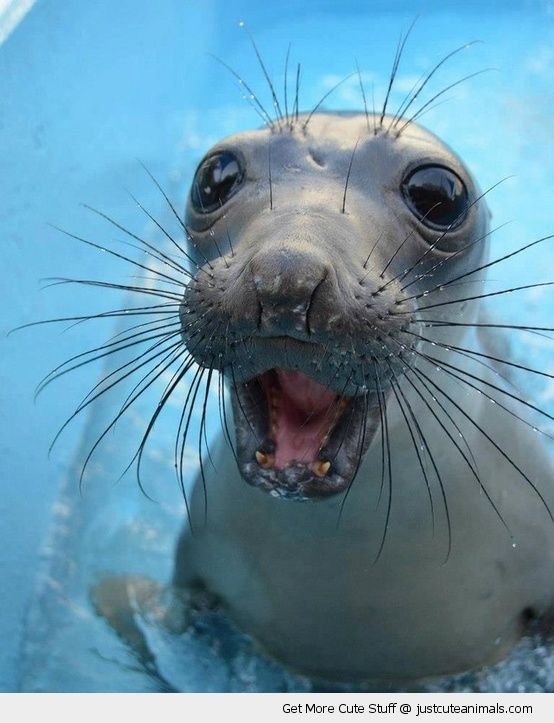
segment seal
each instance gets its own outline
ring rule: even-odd
[[[459,158],[429,131],[397,118],[358,114],[302,115],[284,129],[269,128],[229,137],[214,147],[199,165],[188,201],[186,223],[199,271],[187,287],[181,310],[183,339],[202,368],[222,370],[232,389],[237,462],[222,438],[215,447],[214,465],[197,484],[191,505],[191,525],[179,543],[174,583],[179,587],[202,582],[222,600],[235,620],[269,652],[295,670],[323,678],[409,680],[460,671],[500,659],[521,634],[528,619],[546,613],[554,597],[554,544],[552,468],[537,432],[520,416],[523,401],[507,383],[494,325],[488,327],[480,293],[468,282],[483,281],[488,266],[489,216],[482,193]],[[280,498],[318,502],[291,505]],[[205,493],[210,505],[204,525]]]
[[[461,159],[437,137],[414,122],[418,114],[278,112],[263,128],[222,139],[199,163],[187,201],[184,225],[189,247],[186,250],[172,239],[189,269],[138,237],[165,270],[156,273],[175,285],[175,272],[183,272],[188,282],[156,293],[170,308],[179,310],[168,325],[145,322],[147,329],[107,344],[134,344],[135,336],[153,343],[136,370],[151,362],[153,378],[178,363],[140,445],[139,460],[158,413],[192,369],[192,377],[178,427],[174,462],[184,489],[182,458],[194,408],[202,411],[198,444],[201,469],[187,508],[190,516],[177,546],[174,590],[208,589],[268,653],[293,669],[322,679],[398,683],[475,668],[504,657],[530,620],[547,615],[554,597],[553,463],[547,458],[543,435],[527,414],[551,417],[520,394],[507,375],[512,367],[540,373],[511,361],[502,342],[504,330],[485,312],[486,298],[528,287],[483,293],[488,269],[546,239],[537,240],[495,259],[489,259],[489,213],[482,193]],[[132,621],[135,603],[156,598],[154,586],[134,578],[105,578],[92,594],[97,608],[119,633],[147,655],[144,641]],[[218,374],[229,390],[232,414],[221,384],[219,387],[222,433],[203,460],[205,418],[211,382]],[[506,328],[540,332],[545,329],[514,324]],[[135,313],[174,313],[156,306]],[[142,390],[129,398],[110,427]],[[88,397],[78,412],[103,392]]]

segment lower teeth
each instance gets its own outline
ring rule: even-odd
[[[268,469],[273,468],[275,460],[274,455],[263,452],[258,450],[255,455],[258,463],[261,468]]]
[[[331,465],[331,461],[325,461],[319,460],[314,462],[312,466],[312,470],[316,476],[321,477],[326,476],[330,469]]]

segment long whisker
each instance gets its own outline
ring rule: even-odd
[[[135,239],[146,248],[153,252],[159,254],[168,261],[172,261],[160,249],[155,247],[144,239],[123,226],[106,214],[86,204],[83,204],[84,208],[99,216],[131,238]],[[130,194],[133,199],[145,213],[158,227],[177,249],[183,257],[187,259],[198,271],[202,271],[212,278],[210,274],[199,266],[180,244],[170,235],[165,230],[134,197]],[[192,274],[181,266],[181,271],[186,274],[189,278],[193,278]]]
[[[387,409],[386,403],[379,374],[377,361],[374,358],[374,365],[376,377],[377,392],[383,399],[383,403],[382,407],[383,413],[385,442],[387,451],[388,490],[388,496],[385,522],[378,550],[372,564],[377,564],[383,551],[389,526],[392,504],[392,460],[390,448],[390,437],[389,433]]]
[[[459,299],[454,299],[442,302],[420,306],[418,307],[418,311],[422,311],[433,308],[442,307],[449,305],[467,302],[506,294],[524,290],[554,286],[554,281],[549,282],[543,282],[504,289],[499,291],[489,292]],[[408,311],[390,312],[394,315],[414,314],[412,310]],[[395,302],[396,306],[405,303],[408,299],[402,299]]]
[[[421,106],[421,108],[412,115],[397,131],[397,135],[399,135],[424,112],[427,107],[437,99],[453,88],[467,81],[484,73],[493,71],[496,68],[486,68],[479,71],[467,75],[455,82],[450,84]]]
[[[238,82],[244,88],[248,94],[247,99],[266,125],[267,124],[273,131],[274,127],[274,123],[273,120],[264,107],[252,89],[235,70],[219,57],[210,53],[207,53],[225,68]]]
[[[258,61],[271,93],[274,106],[278,115],[278,121],[280,127],[280,122],[283,118],[283,116],[277,95],[273,84],[253,36],[249,30],[245,28],[254,50]]]
[[[410,299],[416,299],[428,294],[442,287],[446,287],[453,283],[465,278],[473,274],[491,267],[517,255],[537,245],[554,238],[554,234],[545,236],[499,258],[476,267],[447,281],[437,285],[431,289],[413,296],[403,299],[406,301]]]
[[[542,494],[535,484],[512,459],[473,418],[440,387],[436,384],[425,374],[420,370],[414,369],[414,373],[419,377],[423,376],[429,383],[434,388],[452,404],[495,448],[499,453],[520,475],[529,485],[534,491],[542,503],[552,521],[554,522],[554,516]]]
[[[419,389],[409,375],[409,373],[415,374],[419,382],[423,384],[415,368],[406,366],[406,373],[404,377],[431,413],[433,417],[447,436],[457,449],[459,453],[471,472],[490,505],[511,539],[514,538],[507,524],[502,515],[479,476],[477,472],[472,465],[467,456],[456,440],[440,419],[432,407]],[[430,391],[425,387],[428,393]],[[432,398],[436,399],[432,394]]]
[[[412,441],[412,445],[417,457],[419,466],[423,475],[429,502],[432,521],[432,531],[434,537],[435,529],[435,516],[434,505],[431,487],[416,438],[400,396],[397,390],[398,379],[391,364],[387,359],[387,365],[392,376],[391,381],[391,387],[399,408],[401,412]]]
[[[176,310],[165,309],[165,307],[178,307],[179,303],[164,303],[164,304],[141,307],[134,307],[118,309],[91,315],[76,316],[70,317],[62,317],[37,321],[24,324],[10,330],[7,334],[8,336],[17,331],[32,327],[50,324],[69,322],[79,322],[90,321],[107,318],[134,316],[166,314],[174,314]],[[153,311],[153,309],[161,309],[158,311]]]
[[[82,279],[77,279],[58,277],[50,277],[43,280],[51,282],[45,288],[57,286],[73,284],[78,285],[86,285],[94,287],[107,288],[116,290],[131,291],[141,294],[154,296],[180,302],[181,298],[179,294],[170,292],[169,290],[161,290],[154,288],[128,285],[109,282],[104,282],[96,280]]]
[[[392,89],[398,70],[405,46],[411,32],[417,20],[417,16],[416,16],[404,36],[400,38],[397,48],[387,89],[381,113],[379,125],[382,129],[383,125],[383,121],[386,113],[388,103]]]
[[[418,422],[414,412],[400,385],[398,378],[391,366],[391,371],[396,382],[396,387],[403,400],[406,405],[411,418],[418,432],[433,467],[436,477],[438,481],[444,508],[447,527],[447,535],[448,541],[447,546],[447,550],[443,564],[446,564],[450,556],[452,547],[452,532],[450,514],[444,484],[437,465],[426,438]]]
[[[305,131],[312,117],[327,98],[330,95],[339,87],[348,80],[355,75],[355,72],[352,72],[335,84],[330,90],[326,92],[320,100],[313,108],[308,115],[302,126],[302,130]]]
[[[497,362],[534,374],[549,378],[554,379],[554,374],[550,374],[545,372],[497,357],[473,350],[448,344],[448,345],[430,339],[414,332],[411,332],[405,329],[403,332],[421,339],[433,345],[439,346],[457,352],[463,352],[467,354],[474,355],[479,357],[488,359],[492,361]]]
[[[451,58],[462,51],[481,41],[471,41],[455,49],[442,58],[431,70],[421,82],[417,85],[413,92],[409,93],[397,110],[389,127],[389,130],[398,124],[401,118],[415,101],[438,70]]]
[[[344,190],[342,202],[341,213],[345,213],[346,198],[348,186],[355,154],[359,143],[359,137],[354,146],[350,159],[346,177]]]
[[[368,133],[370,133],[369,117],[366,97],[361,74],[359,66],[357,59],[355,59],[355,63],[361,92],[363,100],[364,110],[366,122]]]
[[[290,130],[291,122],[289,118],[288,101],[288,71],[289,59],[291,47],[290,41],[288,45],[285,61],[284,72],[284,93],[285,115],[285,121]]]
[[[516,419],[535,431],[548,437],[554,440],[554,436],[549,434],[545,431],[540,429],[511,410],[496,399],[490,396],[477,386],[450,370],[455,367],[439,360],[434,357],[420,354],[428,363],[436,368],[440,368],[443,372],[460,381],[484,396],[489,401],[493,403]],[[507,393],[507,395],[534,409],[554,421],[553,416],[521,400],[514,395]],[[459,370],[464,374],[467,374],[463,370]]]

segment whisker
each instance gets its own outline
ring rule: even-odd
[[[284,95],[285,113],[285,117],[286,125],[290,128],[291,123],[289,119],[288,104],[288,69],[289,59],[291,47],[291,43],[289,42],[288,46],[285,60],[284,75]]]
[[[512,330],[522,331],[536,334],[547,339],[554,340],[554,338],[539,332],[554,332],[554,327],[535,327],[531,326],[507,324],[489,323],[473,323],[453,322],[444,320],[422,319],[418,319],[419,322],[425,322],[425,326],[432,328],[466,327],[471,328],[490,328],[494,329],[498,328]]]
[[[268,85],[271,93],[274,107],[277,110],[279,126],[283,117],[278,98],[273,84],[253,36],[249,30],[245,28],[254,50],[258,61]]]
[[[452,369],[469,377],[481,384],[483,384],[516,401],[541,415],[549,420],[554,421],[554,416],[537,406],[510,392],[467,371],[462,368],[418,351],[419,354],[435,363],[447,368]],[[550,436],[545,432],[533,426],[532,428],[537,431]],[[497,400],[494,401],[499,404]]]
[[[382,396],[383,400],[383,407],[382,405],[384,424],[384,433],[387,452],[388,490],[388,496],[385,522],[378,550],[373,562],[374,566],[378,562],[383,551],[389,526],[392,504],[392,461],[390,447],[390,437],[389,433],[387,409],[386,403],[378,369],[378,362],[374,359],[374,365],[376,377],[377,393]]]
[[[406,43],[413,28],[418,18],[416,16],[412,22],[404,36],[405,37],[400,37],[397,47],[390,77],[381,113],[379,124],[381,129],[383,126],[383,121],[385,116],[388,103],[394,82]]]
[[[435,535],[435,515],[433,498],[430,484],[417,441],[409,421],[408,415],[405,409],[396,387],[398,383],[398,379],[391,364],[386,360],[393,378],[391,380],[391,388],[395,397],[398,406],[401,412],[412,441],[412,445],[417,457],[419,466],[423,475],[429,502],[432,521],[432,534]]]
[[[455,258],[465,251],[486,239],[494,233],[509,224],[511,222],[505,222],[481,236],[460,248],[451,254],[438,260],[433,266],[422,274],[416,275],[414,279],[400,289],[403,293],[409,287],[423,278],[428,277],[432,277],[434,271]],[[401,280],[402,280],[424,259],[423,255],[413,266],[406,271]],[[493,186],[484,193],[487,193],[496,186]],[[438,240],[439,243],[443,237],[444,233]],[[507,179],[502,179],[501,183]],[[483,197],[483,193],[479,198]]]
[[[184,455],[186,447],[186,442],[194,409],[196,399],[206,368],[200,368],[200,373],[192,395],[186,422],[180,442],[179,471],[179,480],[182,492],[185,488],[184,481]],[[201,476],[204,501],[204,523],[206,518],[207,504],[207,492],[205,478]]]
[[[193,245],[203,258],[209,269],[213,271],[214,269],[210,262],[198,247],[186,225],[177,212],[162,186],[145,165],[139,160],[138,162],[158,189],[165,200],[182,230],[186,233],[188,241]],[[211,275],[201,267],[192,259],[192,262],[195,267],[205,273],[211,278]],[[178,244],[177,247],[188,259],[188,256]]]
[[[112,318],[130,316],[135,316],[165,314],[175,314],[174,310],[147,311],[153,309],[172,306],[179,307],[177,303],[171,304],[165,304],[142,307],[135,307],[113,310],[97,314],[69,317],[61,317],[31,322],[18,326],[8,331],[7,336],[17,331],[37,326],[49,324],[69,322],[78,322],[91,321],[106,318]]]
[[[43,280],[53,282],[44,287],[46,288],[63,285],[73,284],[78,285],[86,285],[94,287],[107,288],[117,290],[130,291],[146,295],[154,296],[180,302],[182,296],[176,293],[172,293],[168,290],[161,290],[154,288],[128,285],[109,282],[104,282],[96,280],[82,279],[77,279],[58,277],[50,277]]]
[[[456,223],[456,219],[438,236],[432,244],[430,244],[420,257],[407,269],[389,280],[382,288],[384,289],[390,284],[399,279],[402,281],[416,268],[421,264],[430,253],[434,250]],[[483,198],[494,189],[511,177],[511,176],[502,179],[487,189],[468,204],[465,210],[468,211]],[[464,250],[485,239],[491,232],[488,233],[470,243],[465,247],[452,254],[451,257],[454,257]],[[411,282],[400,289],[402,291],[413,283],[424,276],[428,275],[431,272],[425,272],[425,274],[418,276]]]
[[[158,254],[170,264],[175,262],[158,248],[154,246],[144,239],[122,225],[103,212],[86,204],[82,204],[84,208],[102,218],[110,224],[131,238],[137,241],[143,246],[155,254]],[[163,228],[149,212],[128,192],[131,197],[134,201],[141,209],[157,226],[172,243],[183,257],[187,259],[198,271],[203,270],[177,241],[170,235]],[[191,272],[180,266],[180,271],[190,278],[194,278]]]
[[[295,88],[294,117],[294,121],[298,123],[299,111],[299,95],[300,83],[301,65],[299,62],[297,65]],[[291,124],[291,131],[292,129],[292,122]]]
[[[358,61],[355,57],[355,62],[359,83],[362,96],[363,100],[364,110],[366,122],[368,133],[370,132],[369,117],[366,98],[365,91],[363,84],[362,78],[358,62]]]
[[[496,68],[486,68],[479,71],[469,74],[455,82],[452,83],[435,95],[428,101],[422,105],[420,109],[413,114],[399,129],[397,133],[398,136],[402,134],[404,130],[420,116],[427,107],[437,99],[453,88],[471,79],[487,72],[490,72]]]
[[[396,386],[400,395],[407,407],[411,418],[415,425],[433,467],[439,485],[444,509],[447,528],[447,551],[442,564],[446,564],[451,554],[452,546],[452,528],[446,493],[443,481],[437,465],[426,438],[418,422],[414,412],[410,404],[401,387],[398,379],[391,366],[391,370],[396,381]]]
[[[180,287],[184,286],[182,281],[166,274],[152,267],[149,267],[141,263],[108,248],[83,238],[54,225],[50,224],[50,226],[65,235],[98,250],[105,252],[121,260],[123,260],[135,266],[158,276],[162,279],[169,280]],[[192,278],[192,275],[188,275]]]
[[[39,383],[35,396],[37,396],[51,383],[68,373],[84,366],[97,360],[127,349],[134,346],[167,336],[173,332],[168,330],[174,327],[180,322],[176,322],[170,325],[165,324],[157,329],[165,329],[165,331],[151,336],[147,336],[152,330],[132,335],[128,338],[108,343],[99,347],[81,353],[72,357],[61,364],[53,370]],[[100,353],[79,363],[64,369],[65,366],[81,357],[97,352],[98,350]],[[130,339],[135,339],[134,341],[127,343]]]
[[[554,234],[545,236],[499,258],[481,265],[461,274],[456,277],[438,285],[427,291],[427,293],[423,292],[408,298],[419,298],[425,294],[426,295],[439,288],[448,286],[453,283],[480,271],[491,267],[517,255],[528,249],[546,241],[554,238]]]
[[[422,376],[464,416],[494,447],[499,453],[520,475],[530,486],[534,491],[542,503],[552,521],[554,522],[554,518],[553,514],[540,491],[534,483],[502,448],[488,434],[469,414],[426,375],[420,370],[414,369],[414,373]]]
[[[77,416],[92,403],[130,376],[137,370],[157,357],[167,354],[164,360],[175,353],[175,349],[181,345],[179,341],[170,346],[169,354],[167,348],[159,351],[151,357],[106,386],[93,395],[94,390],[103,384],[108,379],[111,374],[106,377],[88,392],[86,396],[71,415],[66,420],[59,429],[55,435],[49,447],[49,453],[50,455],[62,433]],[[139,357],[132,360],[131,364],[136,362],[143,357]],[[163,343],[171,340],[171,336],[168,339],[164,339]],[[122,369],[112,373],[116,373]]]
[[[337,528],[339,528],[346,502],[358,473],[362,459],[363,446],[367,429],[367,420],[369,405],[369,397],[366,393],[365,398],[365,404],[363,412],[362,422],[358,436],[358,440],[356,450],[356,454],[357,460],[355,468],[347,487],[346,491],[341,501],[337,523]]]
[[[389,130],[397,124],[427,85],[436,72],[451,58],[462,51],[467,49],[480,41],[475,40],[458,47],[445,56],[437,63],[420,83],[416,84],[417,88],[414,92],[410,92],[399,107],[394,116],[391,124]]]
[[[138,398],[166,371],[167,366],[160,370],[148,384],[134,395],[118,413],[99,436],[87,455],[81,470],[79,481],[79,487],[81,490],[85,472],[94,453],[105,437],[123,415]]]
[[[337,83],[328,91],[324,95],[320,100],[313,108],[308,115],[302,126],[302,130],[305,131],[311,119],[316,112],[322,104],[327,98],[330,95],[339,87],[348,80],[355,75],[355,72],[352,72],[342,79]]]
[[[552,286],[554,285],[554,281],[549,282],[543,282],[504,289],[499,291],[489,292],[459,299],[455,299],[421,306],[418,307],[418,311],[455,304],[503,295],[519,291]],[[392,315],[396,315],[413,314],[413,311],[402,311],[398,312],[391,312]],[[395,302],[396,306],[405,303],[408,299],[402,299]],[[417,297],[428,295],[423,293]],[[448,284],[442,284],[443,287]]]
[[[171,340],[172,336],[167,337],[157,341],[137,357],[121,365],[117,368],[106,375],[96,384],[92,388],[85,396],[79,405],[79,407],[88,400],[95,390],[103,386],[109,379],[138,361],[140,359],[144,359],[147,355],[156,350]],[[151,357],[148,361],[152,360],[166,351],[162,351],[159,351]],[[183,345],[181,341],[178,341],[169,348],[174,348],[179,345]],[[174,335],[177,336],[177,331]]]
[[[273,210],[273,189],[272,182],[271,159],[271,137],[268,140],[268,172],[269,190],[270,210]]]
[[[273,131],[274,127],[274,122],[252,89],[235,70],[219,57],[210,53],[207,53],[225,68],[238,82],[240,86],[244,87],[246,91],[249,95],[247,99],[250,104],[261,118],[263,122],[269,126]]]
[[[345,214],[345,208],[347,191],[353,163],[355,154],[359,143],[359,137],[354,146],[350,159],[347,173],[346,177],[344,190],[342,202],[341,213]]]
[[[427,338],[414,332],[404,330],[404,333],[410,334],[427,342],[433,345],[437,345],[456,352],[463,352],[467,354],[474,355],[479,357],[488,359],[492,361],[497,362],[534,374],[549,378],[554,379],[554,375],[497,357],[473,350],[448,344],[446,345]]]
[[[483,493],[503,526],[512,540],[513,536],[507,524],[476,471],[458,443],[440,419],[420,390],[416,386],[412,379],[408,375],[408,370],[416,376],[420,383],[424,384],[419,377],[415,368],[410,366],[406,368],[405,378],[410,385],[429,410],[436,421],[447,436],[457,449],[474,477]],[[430,394],[435,402],[437,398]],[[429,389],[425,387],[429,394]]]
[[[511,410],[496,399],[488,395],[477,386],[473,384],[466,379],[451,371],[445,367],[456,368],[433,357],[422,354],[421,355],[431,366],[440,368],[443,372],[460,381],[484,396],[489,401],[496,405],[516,419],[535,431],[554,440],[554,437],[545,431],[540,429]],[[554,417],[540,410],[539,411],[545,416],[554,421]],[[509,394],[507,395],[521,402],[515,395]],[[534,409],[533,405],[527,404],[523,402],[527,406]]]

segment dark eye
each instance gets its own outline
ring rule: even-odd
[[[196,211],[200,213],[209,213],[221,207],[233,194],[241,184],[244,174],[244,168],[238,157],[230,151],[221,151],[208,157],[201,163],[196,172],[191,191],[191,201]]]
[[[413,213],[428,227],[440,230],[446,230],[458,225],[464,219],[468,205],[468,193],[463,181],[452,171],[445,167],[431,165],[418,168],[411,172],[404,180],[401,187],[406,203]]]

